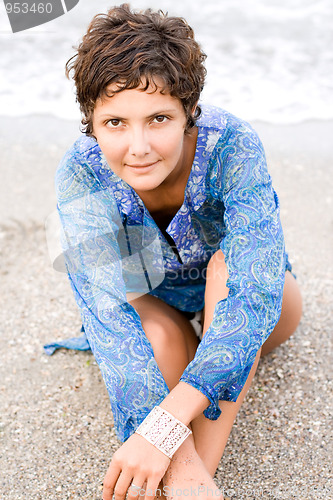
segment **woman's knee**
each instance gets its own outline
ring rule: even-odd
[[[217,279],[222,280],[226,282],[228,277],[228,273],[223,252],[220,249],[214,253],[210,259],[207,266],[207,273],[206,275],[207,279]]]
[[[142,320],[142,326],[145,332],[147,337],[152,344],[153,348],[159,346],[161,350],[166,350],[174,348],[175,344],[185,344],[184,337],[180,328],[173,320],[168,317],[164,316],[156,317],[152,316],[148,316]]]
[[[228,296],[229,290],[226,285],[228,278],[228,272],[223,253],[221,250],[219,250],[213,254],[207,266],[205,297],[205,304],[203,318],[204,318],[203,335],[206,332],[212,320],[216,303]]]
[[[263,356],[271,352],[273,349],[289,339],[296,329],[299,324],[302,314],[302,299],[300,290],[296,281],[292,274],[288,270],[286,273],[283,294],[282,306],[280,318],[273,331],[263,345],[261,356]]]
[[[193,358],[198,344],[198,340],[191,324],[187,318],[182,313],[156,297],[150,295],[146,295],[131,301],[131,304],[136,310],[140,317],[143,329],[154,350],[154,354],[159,352],[163,357],[166,354],[174,355],[176,346],[182,353],[186,347],[189,362]]]
[[[164,316],[160,318],[148,317],[142,323],[143,328],[149,341],[150,341],[154,353],[154,357],[165,380],[170,391],[178,382],[189,361],[188,355],[188,351],[185,338],[181,330],[178,326],[172,319]]]

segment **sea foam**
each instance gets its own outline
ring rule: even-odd
[[[208,78],[201,100],[224,108],[245,119],[266,121],[272,123],[297,123],[311,119],[333,119],[333,1],[325,0],[226,0],[219,2],[215,0],[184,0],[178,3],[171,0],[152,1],[144,0],[132,0],[132,8],[157,7],[172,14],[185,17],[194,29],[197,37],[207,55]],[[18,33],[11,33],[4,8],[0,13],[0,115],[21,116],[32,114],[48,114],[67,119],[77,119],[80,115],[75,99],[73,85],[64,77],[64,64],[74,53],[73,45],[78,43],[93,15],[106,11],[110,4],[109,0],[90,1],[80,0],[79,4],[67,14],[42,26]]]

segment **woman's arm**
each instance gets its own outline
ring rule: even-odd
[[[58,209],[62,227],[62,241],[69,279],[79,308],[88,340],[102,373],[109,394],[117,436],[121,441],[125,441],[154,407],[160,403],[169,392],[167,385],[154,358],[153,349],[142,328],[140,317],[132,306],[127,303],[126,295],[127,287],[124,281],[124,276],[131,282],[131,265],[134,269],[134,282],[145,278],[144,273],[139,271],[140,260],[138,255],[130,256],[126,239],[126,235],[120,232],[123,228],[117,206],[109,191],[100,185],[94,174],[93,161],[101,169],[102,165],[98,158],[98,148],[91,148],[86,152],[82,152],[83,147],[81,141],[66,154],[57,171],[56,182]]]
[[[165,409],[171,413],[175,417],[186,425],[189,425],[192,420],[203,412],[207,408],[210,403],[209,399],[200,391],[187,383],[180,381],[170,392],[159,405],[160,407]]]
[[[132,267],[122,260],[128,243],[128,232],[119,236],[119,230],[122,226],[117,208],[107,191],[103,190],[96,180],[88,160],[74,149],[63,160],[58,169],[56,179],[58,210],[62,227],[62,241],[68,274],[75,298],[78,304],[89,343],[100,368],[109,393],[117,435],[124,443],[114,455],[105,482],[104,497],[109,498],[117,481],[117,492],[122,486],[122,481],[126,483],[125,494],[134,477],[136,482],[147,481],[152,490],[156,489],[170,463],[170,459],[141,436],[133,432],[155,406],[162,402],[162,406],[186,425],[210,403],[201,392],[185,383],[180,383],[173,390],[170,398],[166,398],[169,391],[155,360],[151,346],[147,339],[136,311],[126,300],[126,286],[123,279],[126,269]],[[124,249],[118,248],[122,239]],[[134,266],[137,273],[139,266]]]
[[[210,162],[210,180],[209,191],[213,198],[223,201],[224,209],[225,236],[220,244],[228,270],[228,297],[216,303],[213,319],[200,344],[194,358],[185,370],[180,380],[189,383],[204,393],[212,403],[204,412],[205,416],[213,420],[217,419],[221,412],[218,404],[219,400],[236,401],[245,383],[259,349],[272,331],[280,316],[286,264],[283,234],[279,214],[279,203],[268,173],[264,151],[258,136],[248,124],[230,116],[226,132],[217,143]]]

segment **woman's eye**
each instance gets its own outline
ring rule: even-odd
[[[167,119],[167,117],[163,115],[159,115],[155,117],[154,120],[154,121],[158,123],[162,123],[166,121]]]
[[[118,127],[121,123],[122,122],[118,119],[110,119],[107,123],[108,126],[112,128],[114,128]]]

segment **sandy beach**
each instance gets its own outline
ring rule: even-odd
[[[1,117],[0,136],[0,245],[1,249],[0,368],[0,500],[96,500],[101,498],[103,478],[113,453],[120,445],[115,435],[108,396],[97,365],[91,353],[60,350],[50,358],[43,353],[43,344],[53,340],[78,335],[82,323],[66,276],[53,270],[47,251],[44,226],[45,219],[56,207],[53,178],[59,160],[79,134],[79,123],[49,117],[32,116],[19,118]],[[216,485],[225,491],[225,498],[238,499],[333,499],[332,469],[333,439],[332,419],[333,393],[332,383],[333,223],[333,122],[315,121],[298,125],[276,126],[254,122],[264,144],[274,185],[279,196],[287,250],[303,293],[304,311],[300,326],[290,340],[260,362],[254,381],[238,416],[215,478]]]

